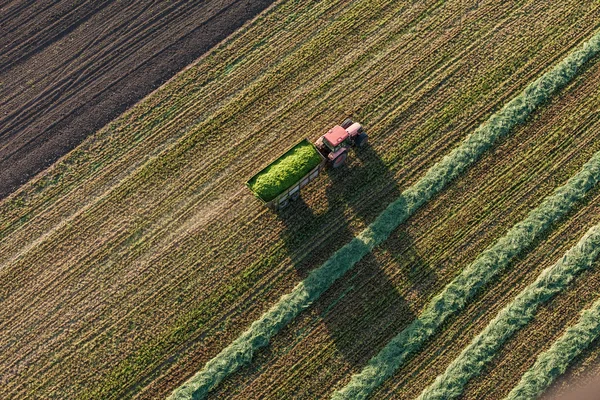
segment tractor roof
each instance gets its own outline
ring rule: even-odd
[[[346,140],[348,136],[348,132],[342,127],[338,125],[336,125],[325,134],[324,137],[331,145],[336,146]]]

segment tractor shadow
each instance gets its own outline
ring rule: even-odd
[[[321,296],[314,304],[315,311],[319,314],[335,344],[336,349],[348,363],[355,367],[362,366],[405,326],[415,318],[408,300],[400,293],[399,288],[412,295],[436,279],[436,274],[418,254],[409,235],[401,224],[387,240],[377,247],[377,252],[368,254]],[[393,175],[374,149],[368,145],[351,151],[349,165],[336,169],[330,169],[319,179],[328,179],[325,195],[328,209],[318,214],[301,198],[278,216],[286,227],[283,239],[298,273],[303,278],[313,269],[327,260],[333,252],[352,239],[359,223],[370,224],[400,193]],[[313,242],[313,248],[297,251],[302,242]]]

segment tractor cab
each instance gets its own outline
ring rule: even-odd
[[[337,168],[344,164],[348,154],[348,149],[353,146],[360,147],[366,143],[367,139],[367,135],[363,130],[361,124],[354,122],[350,119],[346,119],[341,125],[337,125],[332,128],[324,135],[319,138],[315,143],[316,148],[320,151],[323,156],[329,160],[329,165],[334,168]]]
[[[348,145],[346,142],[349,136],[349,134],[346,129],[341,126],[336,125],[326,133],[323,137],[323,143],[329,148],[330,152],[334,153],[340,149],[348,147]]]

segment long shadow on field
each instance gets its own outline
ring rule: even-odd
[[[407,300],[398,291],[398,287],[411,287],[410,293],[418,293],[421,286],[430,284],[436,277],[435,273],[421,258],[414,248],[410,237],[401,226],[378,249],[377,253],[367,255],[348,273],[329,289],[315,305],[331,336],[339,353],[353,366],[362,366],[400,329],[415,318]],[[351,224],[359,223],[368,224],[392,201],[401,194],[392,174],[374,149],[368,145],[351,152],[349,165],[326,173],[330,181],[326,192],[327,210],[318,214],[304,201],[300,200],[279,216],[288,228],[284,238],[292,259],[299,273],[304,276],[313,268],[322,264],[332,253],[353,238]],[[313,248],[298,252],[298,246],[303,247],[301,241],[311,242]],[[383,270],[381,262],[394,264],[394,269]]]

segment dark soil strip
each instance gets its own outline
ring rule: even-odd
[[[0,7],[0,153],[0,199],[5,197],[33,176],[80,143],[83,139],[112,120],[271,4],[274,0],[213,0],[193,2],[129,1],[84,1],[34,2],[19,0]]]

